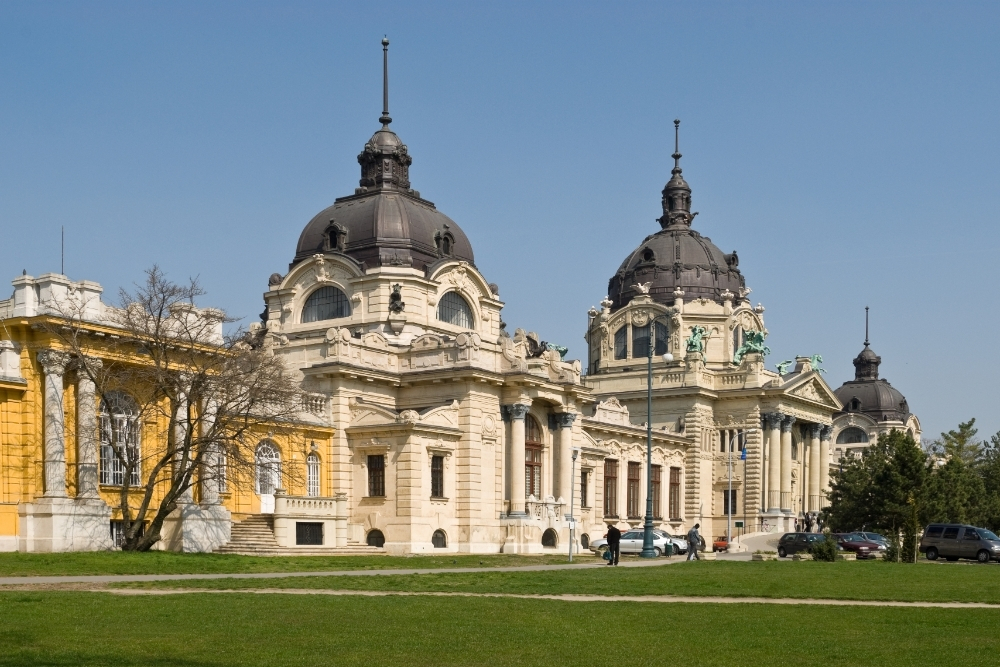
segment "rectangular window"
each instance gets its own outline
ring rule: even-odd
[[[588,488],[588,481],[589,471],[581,471],[580,483],[581,507],[585,508],[589,507]]]
[[[444,457],[439,455],[432,456],[431,467],[431,496],[439,498],[445,497],[444,488],[444,469],[443,465]]]
[[[654,355],[659,356],[666,354],[668,347],[668,328],[664,323],[657,321],[655,324],[655,334],[654,338],[655,342],[655,346]]]
[[[618,360],[627,358],[627,326],[623,326],[615,332],[614,347],[614,358]]]
[[[956,526],[947,526],[944,530],[943,535],[943,539],[958,539],[958,532],[959,528]]]
[[[661,482],[662,466],[658,465],[652,465],[652,487],[653,509],[653,517],[656,519],[662,519],[661,502]]]
[[[931,538],[941,538],[943,530],[943,526],[930,526],[927,531],[927,536]]]
[[[723,430],[719,432],[720,438],[720,452],[726,453],[728,445],[729,451],[741,452],[745,446],[746,438],[745,430],[739,429],[737,430]]]
[[[604,516],[617,518],[618,514],[617,505],[617,495],[618,461],[614,460],[606,460],[604,472]]]
[[[323,545],[323,522],[296,522],[296,545]]]
[[[370,455],[367,457],[368,471],[368,493],[369,497],[385,497],[385,459],[384,455]]]
[[[737,489],[730,491],[728,489],[723,491],[723,514],[727,515],[738,513],[737,506]]]
[[[640,490],[641,464],[636,462],[628,462],[627,504],[628,518],[640,518]]]
[[[649,325],[640,327],[632,325],[632,358],[646,358],[649,354],[649,347],[650,329]]]
[[[542,491],[541,486],[541,469],[542,449],[539,447],[526,447],[525,452],[525,491],[526,497],[533,496],[537,499],[541,498]]]
[[[681,468],[670,467],[669,494],[669,514],[671,519],[681,519],[680,505]]]

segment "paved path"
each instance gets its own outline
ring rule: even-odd
[[[255,589],[233,590],[195,589],[103,589],[92,592],[104,592],[122,596],[169,595],[200,593],[223,594],[265,594],[385,597],[390,596],[406,596],[507,598],[577,602],[632,602],[665,603],[730,604],[751,604],[878,607],[917,608],[988,609],[1000,610],[1000,604],[949,602],[919,602],[793,598],[683,596],[664,595],[660,596],[629,596],[562,594],[515,594],[493,593],[361,591],[318,589]]]

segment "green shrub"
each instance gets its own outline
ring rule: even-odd
[[[827,531],[825,540],[814,542],[809,550],[815,560],[822,561],[832,562],[836,560],[839,551],[836,539]]]

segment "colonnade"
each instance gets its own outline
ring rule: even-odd
[[[792,428],[796,421],[795,417],[777,412],[762,414],[763,428],[766,439],[764,448],[766,459],[766,491],[763,507],[767,513],[782,513],[789,514],[793,512],[792,471],[795,465],[792,455]],[[818,424],[809,424],[808,443],[804,443],[803,468],[800,491],[803,499],[803,512],[815,512],[820,510],[825,502],[829,484],[830,448],[831,427]]]
[[[504,413],[510,419],[511,435],[509,444],[510,458],[510,481],[509,516],[526,516],[525,457],[525,419],[530,409],[530,403],[519,402],[504,407]],[[569,501],[574,482],[572,466],[572,427],[576,417],[575,413],[562,412],[554,414],[551,423],[553,434],[553,449],[551,479],[553,497]]]

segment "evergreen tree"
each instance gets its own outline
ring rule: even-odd
[[[991,436],[989,441],[983,443],[977,468],[977,472],[983,484],[984,495],[981,509],[982,523],[995,532],[1000,530],[1000,432]]]
[[[982,460],[983,444],[976,439],[975,418],[959,424],[958,429],[941,434],[941,438],[929,444],[934,459],[929,481],[928,500],[924,517],[929,522],[943,522],[980,524],[985,517],[986,488],[982,476]]]

